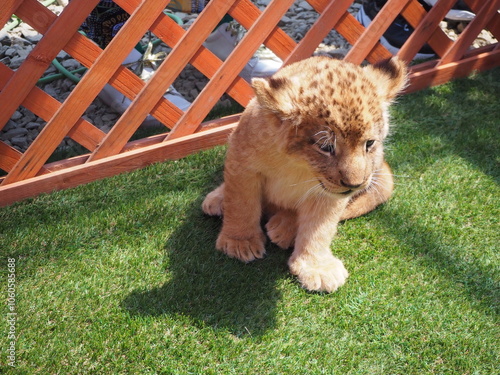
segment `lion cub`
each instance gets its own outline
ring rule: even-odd
[[[330,245],[340,220],[356,217],[372,210],[390,197],[393,187],[391,171],[383,157],[383,142],[389,131],[387,108],[390,102],[406,84],[406,67],[397,57],[376,66],[362,67],[326,57],[312,57],[283,68],[270,78],[255,78],[252,82],[256,95],[243,113],[239,124],[229,139],[223,184],[207,195],[202,205],[203,211],[209,215],[223,215],[223,225],[215,247],[230,256],[248,262],[264,256],[266,237],[261,226],[262,215],[269,218],[265,227],[270,240],[282,248],[295,247],[288,263],[291,273],[297,276],[304,287],[310,290],[331,292],[342,286],[349,275],[342,262],[331,254]]]

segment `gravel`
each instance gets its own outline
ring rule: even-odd
[[[0,61],[14,70],[18,68],[42,36],[32,29],[28,24],[21,23],[9,31],[0,30]],[[0,140],[22,152],[24,152],[44,126],[46,122],[21,106],[0,132]],[[296,41],[300,40],[319,16],[306,1],[296,1],[280,22],[279,26],[291,37]],[[188,100],[192,102],[208,82],[207,78],[192,67],[188,65],[174,83],[174,87]],[[98,96],[85,112],[84,118],[106,132],[110,130],[116,121],[119,115],[105,105]],[[37,85],[48,94],[60,101],[64,101],[76,84],[68,78],[60,78],[49,82]],[[318,48],[317,52],[329,54],[333,56],[344,55],[350,47],[346,40],[336,32],[332,31]],[[78,61],[74,59],[62,50],[57,57],[58,61],[67,69],[71,71],[81,67]],[[442,21],[441,26],[451,38],[455,39],[463,28],[462,24],[449,25]],[[495,43],[496,41],[489,32],[483,31],[474,43],[474,47]],[[183,20],[186,29],[196,20],[197,14],[189,14],[175,13]],[[68,0],[59,0],[56,4],[48,6],[54,13],[58,14],[63,10],[63,6],[58,4],[66,4]],[[60,146],[61,150],[75,148],[75,143],[71,140],[66,138]],[[230,106],[233,102],[225,93],[217,105],[224,106]],[[59,72],[54,65],[50,65],[43,77],[51,76]],[[361,1],[356,1],[349,10],[354,16],[361,6]],[[271,0],[255,0],[256,5],[263,9]],[[164,46],[159,46],[158,50],[170,51]]]

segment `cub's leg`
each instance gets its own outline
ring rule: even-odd
[[[388,164],[384,161],[382,168],[377,171],[374,175],[372,183],[364,192],[352,198],[341,216],[341,220],[351,219],[360,216],[369,212],[376,208],[379,205],[387,201],[390,197],[393,191],[393,179],[392,172]]]
[[[321,291],[332,292],[344,284],[348,276],[348,273],[341,260],[333,256],[330,249],[330,244],[336,232],[339,216],[336,212],[342,212],[347,201],[343,200],[329,205],[317,203],[310,207],[301,207],[298,211],[298,227],[294,250],[288,262],[291,273],[297,276],[302,285],[307,289],[313,291]]]
[[[205,214],[212,216],[222,216],[223,211],[224,183],[218,187],[207,195],[204,200],[202,204],[202,209]]]
[[[287,249],[293,246],[294,244],[297,233],[297,215],[296,211],[285,209],[278,209],[271,217],[267,223],[266,226],[267,233],[271,241],[283,249]]]
[[[265,253],[265,236],[260,225],[262,210],[262,181],[260,175],[254,175],[241,171],[241,167],[233,169],[226,164],[225,179],[222,190],[211,197],[218,197],[223,196],[223,226],[216,243],[216,248],[231,257],[236,258],[244,262],[249,262],[257,258],[262,258]]]

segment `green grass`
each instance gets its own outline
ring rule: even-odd
[[[269,245],[267,258],[245,265],[222,255],[213,248],[221,221],[203,216],[199,207],[204,195],[220,182],[225,148],[219,147],[178,161],[163,163],[138,171],[66,191],[45,195],[0,209],[1,293],[7,295],[7,257],[16,258],[16,370],[7,365],[8,328],[6,304],[2,304],[0,373],[33,374],[445,374],[500,374],[499,280],[500,206],[500,68],[401,98],[392,109],[394,128],[386,153],[397,179],[397,188],[391,201],[368,215],[343,223],[331,249],[344,261],[351,275],[346,284],[334,294],[309,293],[287,272],[286,261],[290,253]]]

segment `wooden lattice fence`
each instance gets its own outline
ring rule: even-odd
[[[287,64],[310,56],[333,28],[353,46],[344,58],[358,65],[365,61],[373,63],[393,56],[377,41],[400,13],[415,30],[397,55],[409,63],[424,44],[428,43],[436,53],[436,59],[411,67],[409,92],[445,82],[453,78],[465,76],[476,70],[489,69],[500,64],[500,49],[498,43],[472,49],[471,45],[481,30],[486,29],[498,40],[500,36],[500,0],[464,0],[476,15],[456,41],[452,41],[438,25],[456,0],[441,0],[428,12],[415,0],[389,0],[366,30],[348,11],[354,0],[307,0],[320,16],[298,44],[276,25],[291,6],[294,0],[273,0],[262,12],[249,0],[212,0],[187,31],[162,12],[170,0],[114,0],[132,16],[104,51],[77,30],[99,0],[72,0],[58,17],[36,0],[4,0],[0,6],[0,25],[6,24],[13,13],[44,36],[15,72],[0,62],[0,130],[21,105],[46,121],[46,126],[23,153],[0,141],[0,169],[6,173],[0,179],[0,206],[44,192],[71,187],[145,166],[152,163],[182,157],[194,152],[224,143],[238,122],[239,114],[208,122],[202,122],[224,92],[244,107],[253,96],[252,88],[238,74],[263,43]],[[35,86],[38,80],[62,49],[89,69],[65,101],[60,102]],[[146,83],[120,64],[148,30],[172,49],[151,80]],[[116,122],[106,134],[81,116],[107,82],[132,100],[132,104]],[[185,113],[162,96],[188,63],[211,80]],[[248,31],[234,51],[225,61],[221,61],[202,44],[227,12]],[[69,137],[88,150],[87,154],[51,163],[47,162],[65,136]],[[165,126],[165,134],[132,141],[132,137],[149,113]]]

